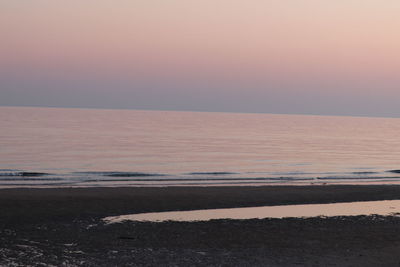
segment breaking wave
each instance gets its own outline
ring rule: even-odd
[[[165,173],[114,171],[88,171],[60,173],[55,173],[39,172],[24,170],[0,169],[0,186],[52,186],[56,187],[75,186],[91,187],[94,186],[195,186],[232,185],[270,185],[274,184],[291,185],[330,184],[342,184],[378,182],[393,183],[400,183],[400,170],[380,171],[361,171],[337,172],[303,172],[297,171],[289,172],[256,172],[252,173],[246,172],[212,171],[181,173],[172,174]]]
[[[18,176],[23,177],[37,177],[50,175],[49,173],[35,172],[18,171],[10,170],[0,170],[0,177]]]
[[[188,175],[231,175],[236,174],[238,173],[230,172],[190,172],[192,173],[188,173]]]
[[[159,176],[163,176],[166,174],[143,173],[145,172],[74,172],[75,174],[88,175],[94,175],[112,177],[146,177]]]

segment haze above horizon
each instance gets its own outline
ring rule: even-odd
[[[90,0],[85,1],[17,0],[6,0],[0,2],[0,106],[35,106],[134,109],[269,113],[400,117],[398,102],[400,98],[400,30],[399,1],[358,0],[336,1],[301,0],[297,1],[277,0],[247,2],[236,0],[203,0],[132,1]]]

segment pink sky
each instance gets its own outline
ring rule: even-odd
[[[40,0],[8,0],[0,2],[0,83],[0,105],[85,106],[164,109],[184,109],[224,111],[373,115],[396,115],[393,98],[400,99],[400,30],[400,2],[392,0],[346,0],[332,1],[310,0],[258,0],[250,1],[228,0],[158,0],[128,1],[76,0],[62,1]],[[98,93],[97,97],[81,102],[84,94]],[[264,104],[256,102],[261,98],[272,101]],[[108,93],[113,95],[114,102],[107,102]],[[124,102],[128,96],[132,99],[131,104]],[[321,102],[328,101],[326,110]],[[333,106],[332,99],[336,101],[337,110]],[[33,98],[40,95],[42,102]],[[389,110],[381,109],[386,103]],[[64,99],[67,93],[69,102]]]

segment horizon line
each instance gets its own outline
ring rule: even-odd
[[[60,106],[28,105],[14,105],[0,104],[0,108],[4,107],[27,108],[37,108],[70,109],[78,109],[101,110],[121,110],[144,111],[153,111],[176,112],[182,112],[205,113],[218,113],[241,114],[260,114],[277,115],[310,116],[333,117],[345,117],[368,118],[377,118],[396,119],[400,118],[399,116],[367,115],[337,114],[325,114],[303,113],[290,113],[270,112],[244,111],[219,111],[211,110],[213,111],[201,110],[179,109],[164,109],[144,108],[140,108],[108,107],[90,107],[76,106],[78,107],[70,106]]]

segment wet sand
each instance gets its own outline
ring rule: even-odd
[[[14,264],[27,265],[106,266],[152,266],[156,265],[179,266],[251,266],[398,266],[400,262],[400,217],[364,216],[300,219],[218,220],[204,222],[124,223],[105,225],[100,219],[109,216],[145,212],[242,207],[289,204],[324,203],[400,199],[400,186],[391,185],[371,186],[332,185],[328,186],[276,186],[254,187],[191,187],[147,188],[95,188],[53,189],[0,189],[0,265],[10,266]]]

